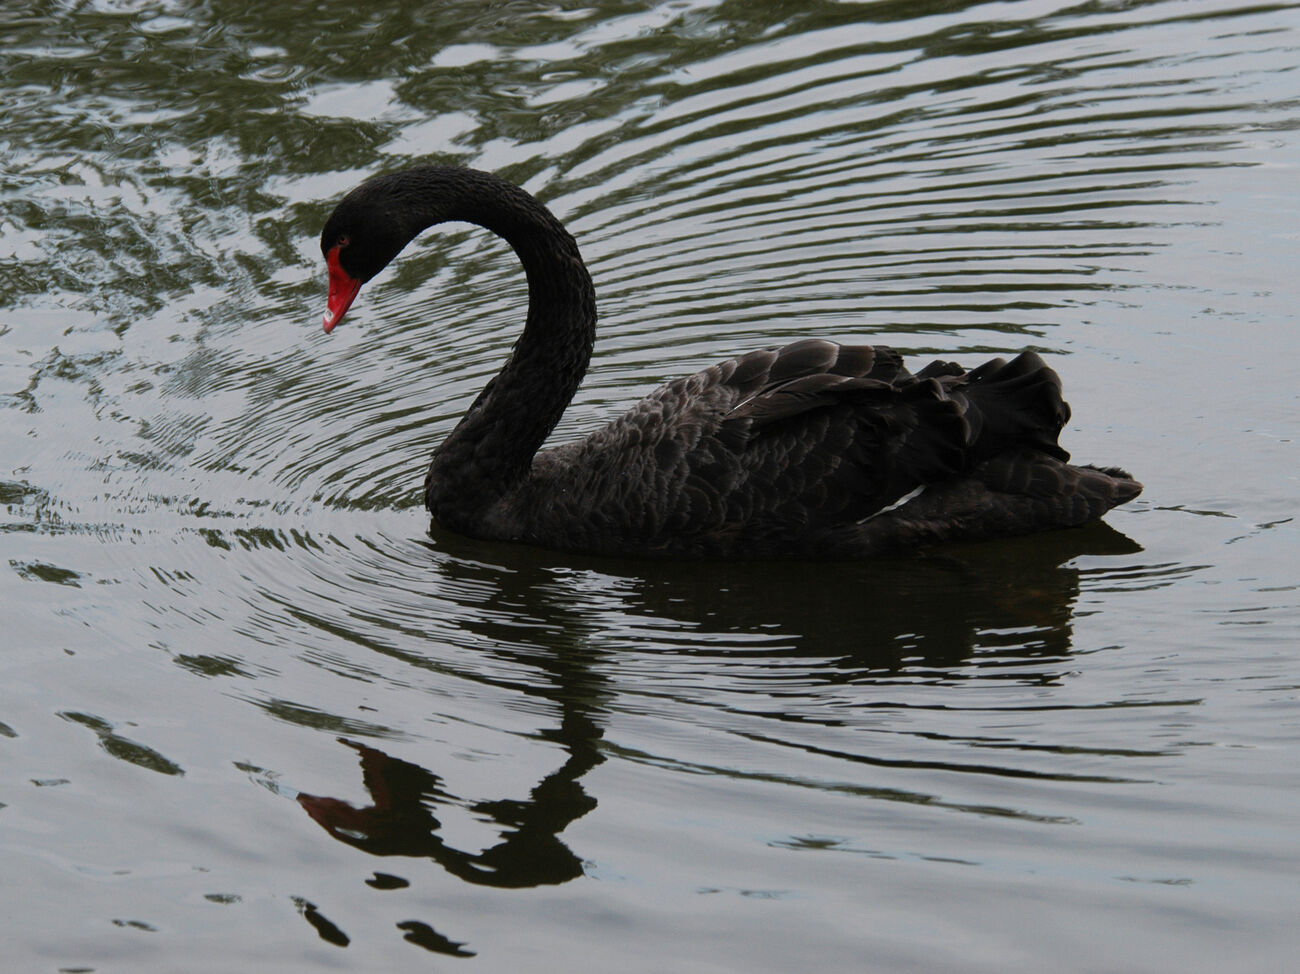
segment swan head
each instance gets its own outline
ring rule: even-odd
[[[528,236],[541,218],[554,222],[553,217],[527,194],[498,177],[456,166],[428,165],[371,177],[344,196],[325,224],[320,240],[329,273],[328,310],[323,319],[326,333],[339,324],[363,284],[380,272],[407,244],[426,228],[445,221],[465,221],[486,227],[517,247],[516,240]],[[559,226],[547,232],[564,234]]]
[[[391,176],[379,176],[362,183],[343,198],[325,224],[319,241],[329,275],[328,308],[323,320],[326,334],[339,324],[363,285],[376,275],[427,225],[412,212],[409,190]]]
[[[374,218],[364,213],[349,213],[341,204],[327,223],[321,237],[321,247],[328,271],[328,289],[327,310],[322,321],[327,334],[341,322],[362,286],[392,260],[407,242],[392,240],[391,233],[375,227]]]

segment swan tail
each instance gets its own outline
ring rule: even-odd
[[[1070,464],[1035,451],[1025,450],[999,456],[976,467],[967,476],[924,487],[905,503],[857,525],[838,539],[846,554],[860,556],[941,543],[978,541],[1080,526],[1096,521],[1111,509],[1140,495],[1143,486],[1122,469]]]

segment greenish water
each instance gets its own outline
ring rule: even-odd
[[[1288,970],[1299,947],[1294,893],[1300,874],[1300,599],[1296,271],[1300,260],[1300,5],[1199,0],[1125,3],[970,3],[236,4],[103,1],[0,9],[0,471],[0,930],[6,971],[444,970],[1135,972]],[[1130,467],[1147,491],[1095,529],[943,551],[876,565],[672,565],[573,558],[430,533],[419,497],[426,457],[506,354],[521,322],[522,279],[503,244],[460,226],[429,237],[365,291],[343,328],[321,335],[325,282],[316,236],[334,201],[365,175],[432,158],[498,170],[538,194],[576,234],[596,282],[602,318],[593,369],[555,438],[586,431],[663,380],[750,348],[815,335],[967,361],[1033,346],[1062,374],[1075,416],[1062,441],[1078,459]]]

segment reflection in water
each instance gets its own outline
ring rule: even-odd
[[[1071,612],[1079,591],[1079,570],[1068,562],[1083,555],[1133,553],[1135,543],[1102,524],[1043,536],[1033,543],[1018,539],[870,566],[844,565],[820,572],[801,565],[707,564],[655,574],[655,563],[573,558],[546,552],[516,553],[506,569],[483,561],[493,548],[440,533],[435,540],[444,557],[436,566],[466,599],[461,623],[469,640],[519,670],[538,670],[544,678],[510,683],[513,688],[548,698],[560,715],[560,727],[540,735],[561,745],[570,756],[522,799],[469,800],[447,793],[436,773],[355,741],[342,741],[358,753],[372,804],[360,809],[331,797],[300,795],[299,800],[312,817],[338,839],[375,855],[428,857],[468,883],[509,888],[561,883],[581,875],[581,861],[557,837],[564,828],[596,805],[580,784],[581,776],[601,762],[599,717],[610,705],[605,669],[634,670],[654,663],[637,651],[645,637],[629,624],[613,639],[600,629],[613,597],[629,619],[640,618],[680,633],[671,649],[662,646],[657,653],[712,655],[737,645],[736,636],[762,635],[761,651],[743,657],[748,668],[770,667],[801,687],[801,696],[816,704],[820,686],[865,680],[879,683],[893,672],[949,681],[981,676],[979,659],[987,659],[992,678],[1002,678],[1009,663],[1020,680],[1047,683],[1059,676],[1070,653]],[[437,834],[440,824],[433,811],[440,804],[457,804],[497,824],[502,841],[483,852],[451,848]],[[585,572],[600,578],[599,615],[572,583]],[[625,640],[621,658],[609,655],[619,639]],[[1026,663],[1048,664],[1024,673]]]
[[[542,645],[514,656],[516,662],[541,670],[544,678],[524,684],[528,691],[552,699],[560,715],[558,727],[540,731],[538,736],[560,746],[569,755],[562,765],[542,778],[525,798],[465,799],[447,792],[436,772],[391,756],[375,747],[346,739],[339,740],[360,755],[363,781],[373,803],[361,809],[335,798],[299,793],[298,801],[311,817],[336,839],[373,855],[432,859],[450,874],[470,884],[507,889],[562,884],[583,875],[582,862],[558,836],[570,823],[594,809],[597,801],[583,790],[580,778],[604,760],[599,748],[602,732],[594,718],[602,681],[581,652],[569,653],[564,645]],[[438,834],[442,825],[434,813],[439,805],[456,805],[497,828],[500,842],[477,852],[454,847]],[[474,956],[426,924],[413,920],[399,924],[408,941],[440,954]],[[378,888],[392,887],[392,880],[370,883]],[[579,641],[577,630],[567,630]]]
[[[654,627],[640,633],[634,624],[623,628],[624,645],[602,633],[594,642],[617,650],[631,649],[668,642],[676,653],[709,652],[737,645],[737,637],[760,637],[764,656],[836,660],[833,673],[820,668],[803,675],[815,682],[879,676],[906,663],[956,669],[977,653],[994,652],[1000,659],[1068,656],[1071,610],[1079,593],[1080,571],[1071,561],[1084,556],[1133,554],[1142,548],[1103,522],[1083,528],[987,544],[948,547],[915,557],[831,564],[712,562],[665,565],[643,561],[576,556],[468,541],[434,527],[433,538],[441,558],[435,567],[475,605],[463,623],[497,645],[518,645],[521,619],[531,620],[527,635],[561,641],[572,651],[596,635],[602,624],[592,611],[615,608]],[[502,558],[500,567],[484,560]]]
[[[594,718],[603,682],[581,650],[582,626],[573,618],[559,628],[546,624],[533,631],[564,635],[559,643],[543,640],[520,643],[515,613],[504,615],[502,623],[491,622],[499,599],[515,604],[527,591],[542,591],[519,583],[522,573],[509,570],[491,576],[510,581],[509,589],[487,594],[480,611],[466,612],[460,622],[526,668],[540,670],[543,678],[524,684],[525,691],[552,699],[560,716],[559,726],[538,735],[563,747],[569,758],[532,788],[528,799],[466,800],[445,792],[436,773],[390,756],[368,745],[342,740],[361,755],[363,779],[374,803],[363,810],[328,797],[301,795],[299,801],[312,817],[340,840],[376,855],[402,855],[432,858],[452,874],[474,884],[511,888],[563,883],[582,874],[581,861],[557,837],[567,825],[593,808],[596,802],[581,789],[580,778],[603,760],[599,750],[601,731]],[[436,833],[440,824],[430,809],[446,802],[460,805],[500,826],[502,842],[482,852],[471,853],[447,846]],[[445,561],[463,586],[478,562]],[[561,601],[541,618],[572,617],[573,607]]]
[[[293,900],[300,913],[317,932],[321,939],[336,946],[345,947],[350,943],[351,938],[335,924],[330,920],[320,913],[316,905],[302,897],[294,897]]]
[[[360,809],[338,799],[299,793],[298,800],[308,814],[335,838],[373,855],[430,858],[467,883],[505,888],[518,888],[564,883],[582,874],[581,862],[557,836],[571,822],[595,807],[595,801],[584,793],[577,779],[601,760],[589,741],[559,769],[545,778],[531,791],[529,799],[465,802],[442,789],[438,775],[366,745],[340,739],[360,754],[364,785],[371,795],[372,805]],[[441,804],[457,804],[501,827],[502,842],[483,851],[473,853],[448,846],[437,833],[441,825],[431,810]]]
[[[594,809],[597,803],[581,786],[580,777],[604,760],[598,749],[600,732],[584,705],[560,685],[554,695],[563,712],[559,728],[543,736],[561,745],[570,755],[563,765],[543,778],[524,799],[503,798],[467,801],[445,791],[437,774],[362,743],[339,739],[359,754],[364,784],[373,803],[361,809],[336,798],[298,793],[297,800],[312,819],[338,840],[373,855],[432,859],[450,874],[470,884],[508,889],[565,883],[584,874],[581,861],[558,836],[573,821]],[[452,847],[438,834],[441,824],[433,812],[440,805],[457,805],[498,828],[501,842],[477,852]],[[408,941],[436,953],[467,957],[475,955],[421,921],[409,920],[398,924]],[[383,890],[403,885],[401,878],[378,876],[368,884]],[[333,925],[328,932],[313,923],[326,941],[338,943]]]
[[[867,566],[748,565],[728,563],[675,566],[485,545],[442,532],[434,536],[435,568],[461,599],[463,637],[509,666],[512,688],[547,699],[559,717],[558,727],[538,735],[561,746],[568,758],[533,787],[526,798],[469,798],[451,793],[436,772],[356,740],[338,739],[358,756],[371,803],[363,808],[333,797],[300,793],[296,800],[336,840],[375,856],[431,860],[466,884],[511,889],[566,883],[583,875],[583,859],[559,837],[567,826],[597,806],[580,779],[603,761],[601,716],[624,705],[612,699],[608,671],[643,672],[656,665],[650,655],[711,656],[749,635],[763,637],[760,652],[743,654],[745,667],[771,670],[799,687],[798,695],[776,694],[748,700],[758,716],[783,718],[807,702],[800,724],[842,721],[845,713],[819,713],[820,687],[866,680],[880,682],[905,671],[910,679],[951,680],[982,675],[966,669],[974,657],[997,660],[989,675],[1000,679],[1010,663],[1021,681],[1048,682],[1058,677],[1070,652],[1071,612],[1079,593],[1079,571],[1070,561],[1086,555],[1132,554],[1139,546],[1105,524],[959,549]],[[861,796],[1048,823],[1074,821],[985,803],[967,805],[891,788],[861,788]],[[457,848],[440,834],[439,806],[462,808],[494,829],[499,841],[480,849]],[[935,768],[1001,776],[1103,781],[1112,779],[1026,771],[1007,766],[892,761],[838,752],[838,760],[890,767]],[[406,939],[436,952],[465,957],[473,953],[419,920],[400,923]],[[346,934],[313,910],[303,912],[328,942],[347,943]],[[628,621],[616,639],[605,631],[613,600]],[[406,879],[379,873],[368,884],[380,890],[404,887]],[[794,731],[772,730],[771,742],[805,750]],[[636,619],[652,627],[660,644],[642,655],[647,633],[637,633]],[[673,754],[636,756],[614,749],[628,759],[675,763]],[[662,645],[663,626],[678,634],[671,649]],[[760,707],[775,702],[783,708],[763,714]],[[504,566],[491,563],[497,553],[509,557]],[[518,679],[520,670],[536,672],[538,678]]]
[[[94,715],[74,712],[62,712],[58,715],[66,720],[84,725],[95,732],[104,751],[118,759],[142,768],[169,775],[184,775],[184,769],[154,749],[131,740],[118,733],[110,723]]]

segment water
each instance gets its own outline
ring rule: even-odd
[[[443,970],[791,971],[1263,971],[1293,964],[1300,862],[1300,704],[1295,267],[1300,266],[1300,5],[1197,0],[1139,3],[731,3],[378,6],[99,2],[34,4],[0,13],[0,534],[5,646],[0,661],[0,921],[7,971]],[[472,542],[428,528],[419,503],[424,460],[514,341],[524,288],[502,244],[461,227],[431,236],[365,291],[343,328],[320,334],[325,281],[315,238],[335,199],[367,174],[430,158],[496,169],[538,193],[574,231],[594,274],[603,318],[593,371],[555,437],[587,430],[663,380],[745,349],[811,335],[894,344],[914,362],[1038,348],[1063,375],[1075,418],[1062,439],[1078,458],[1132,467],[1147,491],[1096,528],[863,565],[675,565],[592,559]]]

